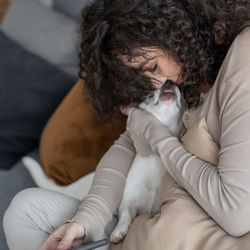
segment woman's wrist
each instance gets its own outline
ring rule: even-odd
[[[98,218],[93,217],[90,213],[86,212],[77,212],[73,218],[69,221],[75,222],[82,226],[84,228],[85,232],[85,236],[84,240],[87,242],[90,241],[95,241],[103,239],[105,227],[96,221],[94,221]]]

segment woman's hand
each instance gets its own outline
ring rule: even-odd
[[[132,107],[133,106],[127,105],[129,106],[121,106],[120,109],[121,113],[122,113],[127,116],[128,116],[129,112]]]
[[[44,243],[39,249],[40,250],[67,250],[73,247],[79,246],[83,243],[83,239],[86,233],[85,232],[84,227],[75,222],[71,222],[65,224],[61,226],[50,235]]]
[[[127,116],[128,116],[129,112],[131,108],[135,107],[135,105],[131,104],[132,105],[122,106],[120,108],[121,113],[122,113]]]
[[[127,125],[127,130],[129,131],[131,139],[133,140],[136,150],[140,155],[145,156],[153,154],[158,154],[157,146],[159,142],[169,137],[172,137],[168,130],[155,116],[148,112],[134,107],[127,107],[121,110],[128,114]]]

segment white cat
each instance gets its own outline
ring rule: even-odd
[[[111,242],[117,243],[123,240],[127,233],[132,220],[138,215],[144,213],[151,213],[156,214],[160,212],[159,190],[161,186],[162,179],[165,173],[165,169],[159,156],[153,155],[144,157],[138,154],[137,153],[128,174],[122,199],[118,211],[118,223],[110,237]],[[181,117],[182,113],[181,94],[179,88],[171,81],[167,81],[162,87],[161,89],[156,90],[141,103],[139,107],[153,114],[164,124],[173,135],[178,137],[183,126]]]

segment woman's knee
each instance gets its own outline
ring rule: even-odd
[[[4,215],[3,221],[3,225],[4,229],[7,229],[12,223],[16,223],[22,216],[23,215],[27,213],[25,213],[29,208],[31,203],[33,203],[37,196],[38,190],[38,188],[29,188],[21,191],[15,195],[6,211]]]

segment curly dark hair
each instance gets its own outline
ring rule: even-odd
[[[80,68],[79,77],[85,80],[84,86],[91,98],[93,106],[103,120],[108,120],[122,116],[119,109],[121,105],[126,105],[133,102],[141,102],[149,92],[153,90],[152,79],[144,75],[141,69],[137,69],[127,66],[120,58],[125,55],[130,59],[139,56],[145,56],[142,47],[155,47],[166,51],[183,69],[183,75],[184,83],[180,86],[188,107],[189,108],[196,107],[200,103],[199,92],[200,86],[205,83],[213,84],[220,66],[231,43],[235,36],[249,24],[250,16],[250,2],[245,0],[142,0],[95,0],[85,7],[82,13],[81,33]],[[221,44],[215,42],[215,34],[219,40]]]

